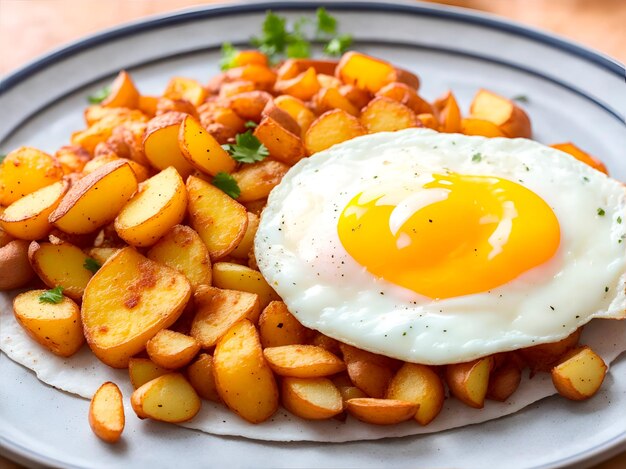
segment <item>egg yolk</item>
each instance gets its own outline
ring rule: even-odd
[[[356,195],[345,207],[338,221],[338,235],[343,246],[352,257],[374,275],[428,297],[441,299],[487,291],[504,284],[553,257],[560,243],[560,227],[555,214],[545,201],[532,191],[514,182],[496,177],[453,174],[443,175],[435,174],[430,180],[398,197],[386,190],[375,189]]]

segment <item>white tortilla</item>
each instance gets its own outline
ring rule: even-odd
[[[200,413],[191,421],[181,426],[217,435],[240,436],[252,439],[272,441],[295,441],[340,442],[377,439],[437,432],[499,418],[517,411],[556,392],[548,373],[538,373],[531,380],[526,372],[519,388],[506,403],[487,401],[483,409],[474,409],[466,406],[455,399],[447,399],[440,415],[429,426],[423,427],[413,421],[391,426],[378,426],[365,424],[350,417],[344,422],[332,419],[325,421],[305,421],[281,409],[268,421],[257,426],[246,422],[223,406],[204,400]],[[125,398],[127,418],[132,418],[133,411],[128,403],[133,390],[129,380],[127,370],[116,370],[105,365],[96,358],[86,345],[70,359],[56,356],[30,338],[16,321],[12,311],[12,295],[0,293],[0,349],[11,359],[35,372],[39,380],[61,390],[89,399],[103,382],[112,381],[118,384]],[[601,355],[607,364],[616,360],[622,352],[626,351],[626,321],[596,319],[585,328],[581,342],[590,346]]]

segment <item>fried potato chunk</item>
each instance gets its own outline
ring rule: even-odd
[[[125,424],[125,417],[121,391],[115,383],[111,382],[105,382],[96,392],[92,397],[89,410],[89,423],[94,434],[107,443],[116,443],[121,437]]]

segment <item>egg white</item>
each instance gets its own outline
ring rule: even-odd
[[[626,318],[626,193],[623,185],[562,152],[526,139],[491,139],[439,133],[418,128],[398,132],[373,134],[342,143],[298,163],[272,192],[255,238],[255,253],[260,270],[300,322],[333,338],[370,351],[412,362],[434,365],[467,361],[485,355],[560,340],[593,318]],[[441,300],[433,300],[374,276],[352,258],[342,246],[337,233],[337,219],[351,198],[375,184],[410,184],[417,174],[446,172],[475,175],[495,176],[518,182],[542,197],[552,208],[560,223],[561,243],[556,255],[550,261],[491,291]]]

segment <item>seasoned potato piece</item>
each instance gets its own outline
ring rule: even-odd
[[[240,80],[253,82],[259,89],[270,90],[276,81],[276,73],[272,70],[265,66],[253,63],[233,68],[226,71],[226,79],[229,81],[238,81]]]
[[[362,390],[355,386],[353,384],[350,379],[346,373],[340,373],[331,378],[331,379],[339,391],[345,406],[345,402],[350,399],[358,398],[362,398],[369,397]]]
[[[145,358],[136,358],[134,357],[129,359],[128,365],[130,381],[134,389],[137,389],[146,383],[156,378],[165,374],[171,373],[171,370],[162,367],[156,364],[149,359]]]
[[[608,175],[608,171],[605,165],[601,161],[585,152],[572,143],[568,142],[564,143],[550,145],[551,147],[569,154],[580,161],[587,164],[595,169]]]
[[[389,131],[395,131],[407,128],[421,126],[421,123],[413,111],[403,104],[397,101],[384,97],[375,97],[362,111],[360,121],[367,131],[371,133]]]
[[[9,290],[22,287],[35,277],[36,275],[29,262],[28,255],[29,242],[24,240],[13,240],[4,232],[0,229],[0,238],[3,238],[6,244],[0,244],[0,290]]]
[[[181,373],[169,373],[153,379],[134,391],[131,397],[131,406],[139,418],[150,418],[154,420],[173,423],[178,423],[190,420],[198,413],[201,407],[201,400],[194,389]]]
[[[160,116],[164,114],[173,113],[178,113],[186,115],[190,115],[198,119],[198,113],[196,108],[189,101],[181,99],[177,100],[170,99],[165,97],[160,97],[157,102],[156,116]]]
[[[413,111],[416,114],[429,113],[433,114],[433,108],[428,102],[421,98],[413,88],[404,83],[397,82],[393,82],[380,89],[376,95],[379,96],[389,98],[403,104]]]
[[[241,205],[223,192],[207,182],[191,175],[187,180],[187,188],[189,199],[189,212],[190,224],[194,228],[208,248],[211,260],[218,259],[227,255],[234,250],[244,237],[247,227],[248,219],[246,209]]]
[[[461,122],[461,133],[468,135],[477,135],[491,138],[498,137],[507,137],[498,126],[492,122],[483,119],[473,118],[463,118]]]
[[[489,399],[504,402],[517,390],[521,381],[521,369],[514,363],[505,363],[503,366],[498,368],[490,374],[490,379],[486,397]]]
[[[584,400],[594,396],[602,384],[607,371],[607,367],[602,358],[598,355],[588,346],[583,346],[570,351],[561,359],[560,363],[553,368],[551,374],[554,385],[558,392],[565,397],[572,400]]]
[[[169,167],[141,184],[138,191],[122,209],[115,220],[115,228],[120,237],[133,246],[143,247],[152,245],[183,220],[187,209],[187,193],[184,182],[178,173],[173,167]]]
[[[432,421],[440,412],[443,406],[445,395],[443,383],[441,379],[433,369],[422,364],[405,363],[396,374],[391,381],[387,390],[386,397],[390,399],[396,399],[416,403],[419,407],[415,415],[415,420],[422,425],[426,425]]]
[[[148,341],[160,330],[173,324],[181,314],[191,296],[191,287],[185,276],[171,268],[158,264],[140,255],[135,249],[128,247],[121,250],[107,261],[98,271],[88,284],[83,296],[82,315],[85,337],[94,354],[102,361],[110,366],[117,368],[127,367],[129,358],[143,349]],[[118,293],[111,296],[111,290]],[[118,287],[124,285],[123,291]]]
[[[40,298],[47,290],[33,290],[18,295],[13,302],[13,307],[15,318],[29,336],[55,354],[64,357],[69,357],[78,351],[84,343],[84,339],[80,317],[80,310],[77,304],[65,295],[59,303],[50,303],[41,301]]]
[[[207,90],[197,81],[192,79],[181,77],[173,77],[168,83],[164,92],[163,93],[163,97],[173,100],[185,100],[189,102],[194,106],[198,106],[205,101],[207,94]]]
[[[295,164],[306,155],[306,151],[300,137],[300,129],[287,113],[283,112],[293,126],[294,133],[270,116],[264,116],[259,124],[254,130],[254,134],[268,149],[271,157],[286,164],[291,165]]]
[[[242,50],[238,51],[233,59],[232,65],[240,67],[251,64],[261,65],[267,67],[268,65],[268,56],[258,50],[251,49],[253,50]]]
[[[147,254],[148,258],[177,270],[185,275],[195,291],[199,285],[210,285],[212,276],[212,268],[208,250],[206,246],[196,232],[187,226],[181,225],[176,225],[149,250]]]
[[[419,407],[416,403],[399,400],[368,398],[355,398],[346,401],[347,410],[350,414],[363,422],[380,425],[393,425],[413,418]]]
[[[143,125],[148,119],[143,113],[137,110],[130,110],[126,108],[101,108],[109,111],[87,128],[87,129],[73,133],[71,137],[71,143],[82,147],[91,154],[93,154],[96,146],[100,143],[109,140],[114,134],[115,129],[122,125]]]
[[[438,131],[440,126],[438,120],[433,114],[429,113],[424,113],[417,116],[420,121],[424,127]]]
[[[51,231],[52,227],[48,220],[49,215],[54,211],[69,188],[69,181],[63,180],[31,193],[19,199],[6,208],[0,216],[0,226],[8,233],[17,238],[29,240],[40,239],[44,237]]]
[[[308,108],[304,102],[297,98],[287,95],[282,95],[274,98],[274,104],[281,109],[289,114],[299,126],[301,130],[300,137],[304,138],[305,133],[316,118],[315,114]]]
[[[68,190],[58,207],[53,211],[49,218],[50,222],[63,231],[72,234],[82,234],[92,232],[114,220],[120,210],[136,191],[138,186],[135,174],[128,163],[121,161],[114,161],[104,165],[92,173],[82,178]]]
[[[192,361],[198,353],[200,349],[200,345],[194,338],[181,333],[166,329],[162,329],[146,343],[146,350],[150,358],[155,364],[168,369],[177,369],[186,365]]]
[[[232,97],[228,102],[230,108],[239,116],[243,119],[259,122],[263,111],[268,102],[272,101],[272,95],[264,91],[251,91],[238,94]]]
[[[203,348],[209,348],[215,345],[233,324],[243,319],[248,319],[253,322],[257,321],[260,311],[258,295],[251,293],[223,289],[202,285],[196,291],[194,295],[194,303],[196,312],[191,325],[190,335],[196,339]]]
[[[115,383],[111,382],[105,382],[96,392],[92,397],[89,410],[89,423],[94,434],[107,443],[115,443],[120,439],[125,425],[125,417],[121,391]]]
[[[232,131],[233,137],[238,133],[244,132],[246,128],[245,126],[246,122],[240,117],[230,108],[221,103],[213,102],[207,102],[198,108],[200,119],[202,126],[207,127],[208,124],[216,123],[224,125]]]
[[[101,106],[106,107],[120,107],[134,109],[138,107],[139,101],[139,93],[134,84],[130,76],[126,71],[121,70],[111,86],[111,90],[108,96],[102,101]]]
[[[310,344],[323,348],[334,354],[339,355],[342,353],[339,347],[339,342],[336,340],[323,334],[318,332],[313,337],[310,341]]]
[[[323,73],[318,73],[317,77],[320,84],[322,88],[339,88],[344,85],[339,79],[332,75],[322,74]]]
[[[156,113],[159,98],[155,96],[143,96],[143,95],[139,97],[138,104],[138,109],[146,115],[150,117],[154,117]]]
[[[187,115],[180,124],[179,139],[179,144],[183,155],[192,166],[205,173],[215,175],[220,172],[232,172],[236,166],[235,160],[226,152],[212,135],[208,133],[194,117]]]
[[[317,74],[314,68],[310,67],[305,71],[293,78],[277,81],[274,88],[278,93],[292,96],[305,101],[309,100],[320,90],[321,86],[317,78]]]
[[[100,264],[104,264],[109,258],[119,251],[119,248],[103,247],[95,247],[88,250],[88,255]]]
[[[326,378],[299,378],[287,377],[282,380],[281,389],[282,404],[288,411],[304,419],[315,420],[328,419],[340,413],[343,409],[343,403],[341,395],[333,382]]]
[[[260,162],[252,164],[248,164],[244,166],[232,175],[236,181],[241,191],[238,201],[243,203],[250,202],[262,199],[266,199],[273,188],[278,185],[289,169],[288,165],[279,161],[266,159]]]
[[[222,84],[219,90],[219,98],[228,98],[244,92],[253,91],[257,90],[257,86],[253,82],[249,81],[240,80]]]
[[[277,411],[279,398],[277,385],[271,370],[265,361],[256,329],[250,321],[245,319],[234,324],[218,342],[213,356],[214,374],[219,395],[226,405],[243,418],[252,423],[260,423],[271,417]]]
[[[339,89],[340,93],[344,96],[353,104],[358,108],[356,109],[361,109],[367,105],[372,98],[372,95],[366,90],[356,87],[352,85],[342,85]]]
[[[61,165],[65,174],[69,174],[82,171],[85,165],[89,161],[90,155],[83,147],[72,145],[67,145],[60,148],[54,155],[56,159]]]
[[[245,235],[244,236],[239,244],[236,249],[231,252],[231,256],[241,259],[248,259],[249,254],[253,247],[254,239],[260,220],[259,216],[253,213],[247,212],[248,219],[248,223]]]
[[[158,169],[165,169],[172,165],[184,179],[193,172],[194,168],[183,155],[179,145],[180,124],[184,119],[186,114],[179,112],[167,112],[156,117],[150,120],[146,129],[143,141],[143,147],[146,158],[152,166]]]
[[[268,347],[263,350],[264,355],[271,369],[278,375],[301,378],[314,378],[332,375],[345,370],[345,365],[342,360],[330,352],[322,348],[311,345],[285,345],[277,347]]]
[[[121,158],[112,152],[107,154],[102,154],[91,159],[84,167],[82,173],[85,175],[89,174],[108,163],[115,161],[122,161],[128,163],[135,174],[137,181],[142,182],[148,179],[150,172],[148,168],[132,160],[125,158]],[[103,145],[108,145],[105,143],[101,143],[96,149],[96,153],[98,153],[98,149]]]
[[[358,116],[360,114],[359,110],[349,99],[342,95],[338,89],[339,88],[323,88],[315,95],[314,100],[316,111],[320,114],[333,109],[340,109],[354,116]]]
[[[261,342],[264,348],[271,347],[277,347],[285,345],[302,344],[305,342],[307,329],[289,312],[285,304],[281,301],[271,301],[263,311],[259,319],[259,332]]]
[[[338,143],[366,134],[366,131],[360,123],[358,119],[342,110],[336,109],[324,113],[313,122],[306,133],[304,143],[308,154],[312,154],[326,149]]]
[[[376,398],[383,398],[390,382],[394,374],[397,362],[390,358],[375,354],[344,344],[340,344],[340,346],[350,379],[354,384],[369,396]]]
[[[21,147],[8,154],[0,164],[0,205],[7,206],[28,194],[57,182],[63,177],[63,170],[60,164],[51,156],[39,150],[29,147]]]
[[[530,138],[532,133],[530,120],[525,112],[512,101],[489,91],[482,89],[477,92],[470,106],[470,111],[471,117],[487,120],[492,122],[498,126],[506,136],[513,138],[517,137]]]
[[[434,106],[437,110],[439,115],[439,131],[449,133],[457,133],[461,131],[461,113],[456,99],[452,93],[448,92],[443,96],[435,101]]]
[[[343,83],[353,85],[359,88],[364,89],[372,93],[376,93],[384,86],[392,82],[397,81],[397,75],[396,70],[392,65],[387,62],[358,52],[350,51],[343,55],[336,68],[335,74]]]
[[[198,357],[187,369],[188,380],[201,398],[217,402],[221,402],[217,389],[214,376],[214,371],[213,358],[210,354],[202,353]]]
[[[568,351],[573,348],[578,344],[582,331],[581,327],[560,341],[551,343],[541,344],[535,346],[522,349],[519,352],[521,356],[528,365],[534,371],[550,371],[558,360]]]
[[[493,356],[486,357],[463,363],[447,365],[445,373],[447,383],[451,393],[458,399],[470,407],[481,408],[484,406],[484,401],[488,388],[490,374],[494,364]]]
[[[75,300],[81,300],[85,289],[93,274],[86,266],[87,255],[83,251],[67,242],[60,242],[56,244],[48,243],[38,243],[34,241],[29,246],[28,254],[31,265],[45,284],[51,288],[62,286],[64,294]]]
[[[253,270],[248,267],[228,262],[218,262],[213,265],[213,284],[215,287],[253,293],[258,294],[261,309],[264,309],[271,301],[281,299],[269,285],[260,272]]]

